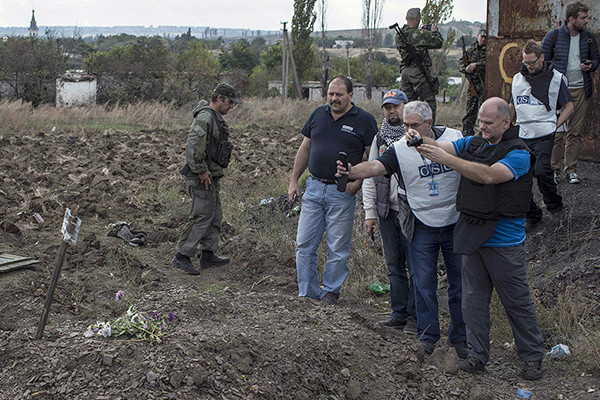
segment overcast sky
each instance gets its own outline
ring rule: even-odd
[[[0,0],[0,26],[29,26],[32,7],[36,10],[36,19],[39,26],[87,26],[152,25],[203,26],[273,30],[279,29],[281,21],[291,21],[293,13],[293,0],[55,0]],[[327,30],[361,28],[362,0],[328,0],[328,15]],[[453,18],[474,21],[486,21],[486,0],[454,0]],[[396,22],[403,23],[406,10],[411,7],[424,7],[425,0],[414,1],[386,0],[384,6],[382,24],[386,26]]]

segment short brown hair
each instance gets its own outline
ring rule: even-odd
[[[578,1],[578,2],[571,3],[567,5],[565,9],[566,15],[566,23],[568,23],[570,18],[572,17],[576,19],[578,16],[579,12],[587,13],[589,11],[589,7],[584,4],[583,3]]]
[[[536,55],[534,56],[540,57],[542,53],[542,49],[540,44],[533,40],[528,40],[525,44],[523,48],[523,54],[530,54],[532,53]]]

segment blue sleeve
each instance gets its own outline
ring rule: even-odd
[[[573,101],[573,99],[569,91],[565,82],[565,79],[561,79],[561,82],[559,90],[559,94],[557,100],[557,108],[561,108],[566,104],[571,101]]]
[[[461,150],[468,145],[473,136],[467,136],[452,142],[453,146],[454,144],[454,149],[457,156],[460,155]]]
[[[504,165],[509,168],[513,175],[515,180],[524,175],[527,174],[530,168],[530,157],[529,153],[525,150],[513,150],[507,154],[504,158],[498,161]]]
[[[553,38],[558,35],[554,32],[556,28],[551,30],[546,34],[541,43],[542,51],[544,55],[546,61],[552,61],[554,57],[554,47]]]

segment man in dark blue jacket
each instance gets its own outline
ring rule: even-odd
[[[566,76],[568,80],[568,88],[573,99],[574,111],[567,123],[567,132],[556,131],[551,163],[557,177],[562,168],[564,159],[564,167],[569,183],[580,183],[576,172],[583,125],[589,98],[593,91],[593,81],[590,73],[597,69],[600,63],[600,55],[594,35],[585,29],[589,21],[588,7],[579,1],[566,6],[566,22],[559,28],[554,29],[547,33],[542,42],[542,47],[545,59],[553,63],[554,68]]]

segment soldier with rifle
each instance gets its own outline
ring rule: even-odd
[[[407,23],[400,29],[397,23],[389,27],[396,30],[396,44],[401,56],[401,89],[407,96],[409,101],[421,100],[428,103],[433,113],[433,121],[435,121],[436,109],[436,100],[435,96],[439,91],[439,83],[437,78],[431,75],[430,68],[432,64],[428,49],[440,49],[443,44],[443,39],[437,24],[423,26],[419,29],[421,14],[419,8],[412,8],[407,11],[406,19]]]
[[[484,99],[485,55],[486,57],[486,42],[487,34],[485,28],[481,28],[477,36],[477,42],[473,43],[467,50],[463,35],[462,40],[462,45],[463,55],[459,65],[460,72],[464,74],[469,83],[469,91],[467,95],[466,113],[462,120],[463,124],[463,134],[468,135],[473,135],[475,123],[477,119],[478,110]]]

